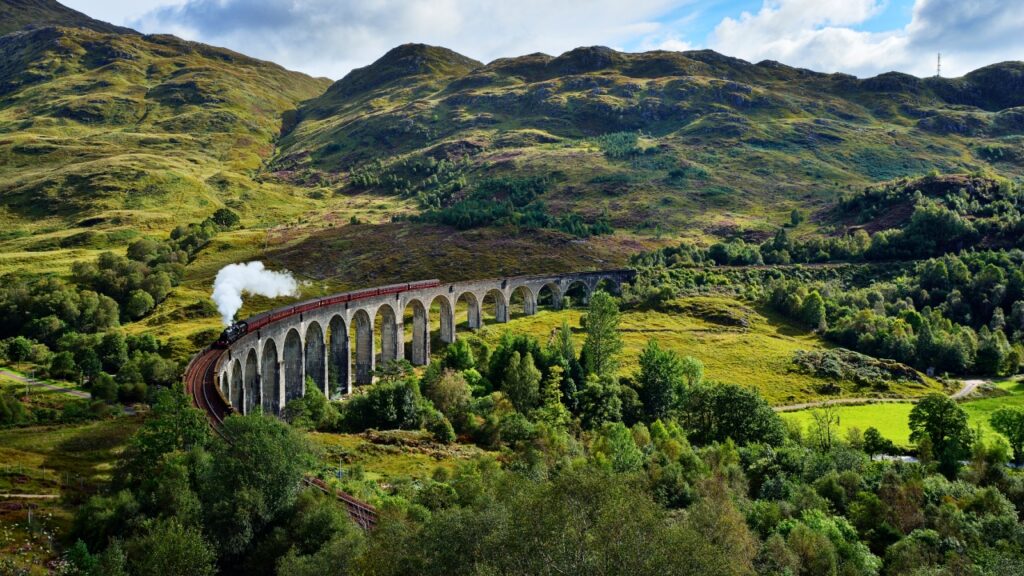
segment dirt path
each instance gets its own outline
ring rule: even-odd
[[[788,412],[834,405],[867,404],[882,403],[914,403],[918,399],[884,398],[876,398],[864,397],[862,398],[843,398],[817,401],[773,407],[776,412]],[[962,387],[949,396],[956,401],[962,399],[976,391],[978,387],[992,381],[989,379],[967,379],[962,381]]]
[[[59,386],[40,381],[29,377],[23,376],[5,369],[0,369],[0,375],[30,386],[58,392],[66,393],[72,396],[85,399],[91,398],[90,393],[83,391]]]
[[[966,379],[962,381],[963,385],[961,389],[951,395],[951,399],[958,400],[964,398],[975,392],[980,385],[993,381],[990,379]]]

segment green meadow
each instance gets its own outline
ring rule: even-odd
[[[820,388],[831,381],[796,371],[792,358],[798,350],[819,350],[831,347],[827,342],[778,316],[735,299],[724,297],[690,297],[669,302],[659,310],[626,309],[622,314],[620,330],[624,344],[620,373],[625,377],[638,371],[637,358],[649,339],[657,340],[662,347],[704,362],[706,379],[756,388],[772,404],[781,405],[797,403],[821,398]],[[514,317],[508,324],[488,324],[479,334],[494,347],[504,332],[529,334],[545,345],[556,328],[566,320],[574,333],[578,348],[586,337],[579,323],[584,309],[574,308],[560,311],[542,311],[535,315]],[[940,390],[939,384],[930,380],[924,386],[894,385],[888,394],[894,397],[913,397]],[[850,383],[840,383],[840,397],[871,396],[870,391],[858,389]]]
[[[910,447],[909,415],[914,405],[908,402],[902,403],[882,403],[833,407],[839,418],[839,428],[843,431],[853,428],[858,428],[862,431],[872,426],[899,446]],[[990,440],[999,435],[991,429],[989,418],[994,411],[1003,407],[1024,407],[1024,380],[1005,380],[993,384],[997,392],[992,396],[975,400],[964,401],[960,404],[967,414],[972,428],[981,430],[985,438]],[[803,410],[781,414],[785,420],[799,424],[806,432],[813,424],[813,410]]]

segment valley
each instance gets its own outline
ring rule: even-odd
[[[1024,574],[1024,178],[1024,61],[993,62],[955,78],[824,73],[770,60],[750,62],[706,49],[625,51],[595,45],[481,61],[441,46],[406,42],[338,79],[316,77],[224,48],[101,22],[51,0],[2,0],[0,24],[0,573],[25,575],[588,574],[935,576]],[[269,289],[267,275],[277,273],[294,288]],[[256,318],[301,303],[306,306],[258,324]],[[215,283],[240,299],[235,306],[213,293]],[[371,523],[353,515],[352,501],[370,511]],[[260,261],[265,271],[228,267]]]

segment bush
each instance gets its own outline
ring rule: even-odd
[[[411,378],[389,382],[382,382],[371,386],[365,394],[355,396],[343,404],[340,429],[351,432],[360,432],[371,428],[378,429],[420,429],[422,422],[422,408],[423,402],[417,382]]]
[[[425,427],[433,436],[435,440],[441,443],[449,444],[455,441],[456,437],[454,429],[449,420],[440,412],[436,410],[432,410],[427,413],[425,420]]]
[[[302,429],[332,430],[337,427],[340,416],[337,410],[315,384],[311,378],[307,377],[305,395],[287,403],[283,412],[283,417],[292,425]]]

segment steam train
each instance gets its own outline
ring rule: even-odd
[[[218,348],[225,348],[250,332],[257,330],[271,323],[287,317],[318,309],[324,307],[378,296],[401,293],[406,291],[433,288],[441,284],[438,279],[397,284],[345,293],[300,303],[288,307],[272,310],[252,317],[247,320],[235,322],[223,331],[214,346]]]

